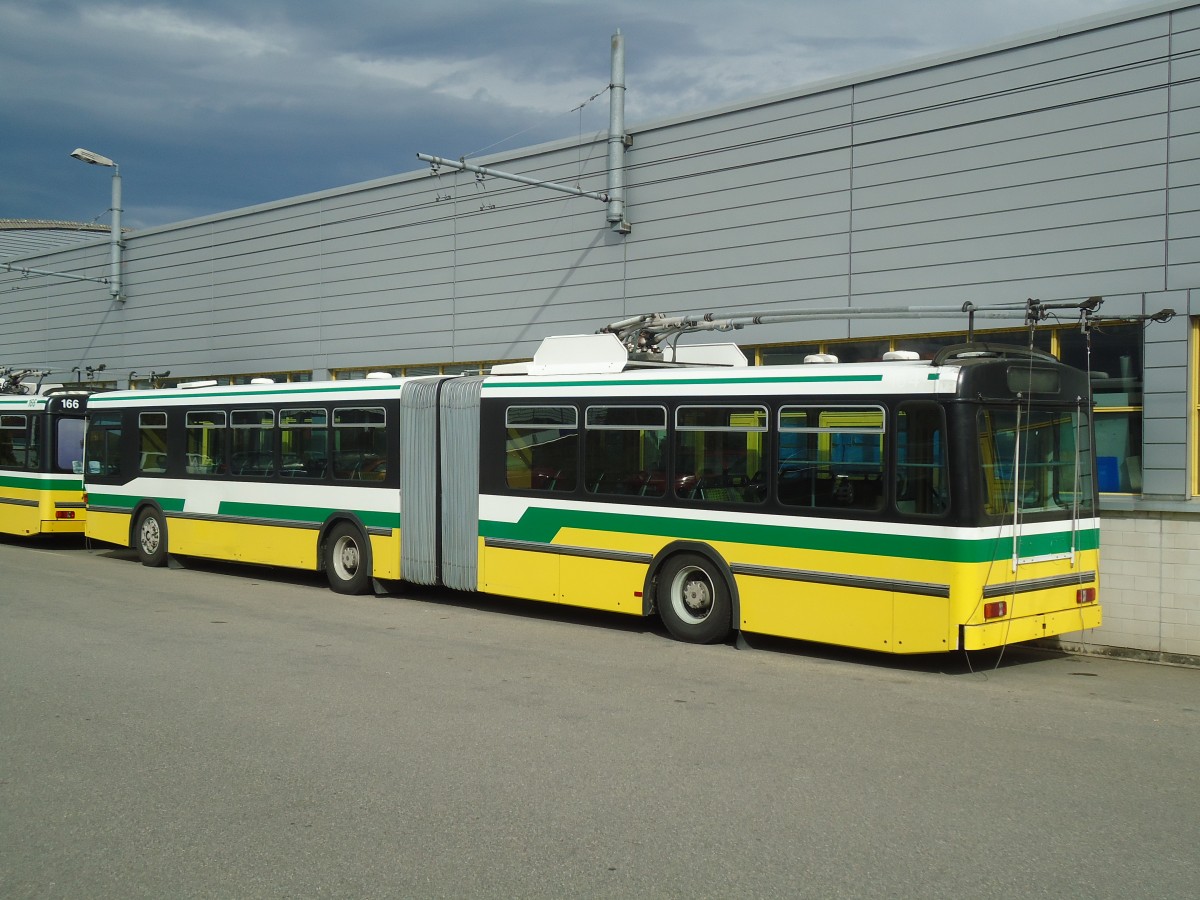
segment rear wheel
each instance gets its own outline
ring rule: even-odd
[[[659,574],[656,591],[656,602],[660,616],[669,632],[679,640],[694,643],[714,643],[725,639],[730,632],[732,607],[730,591],[724,577],[713,563],[696,554],[683,554],[668,561]]]
[[[166,526],[162,514],[153,508],[147,508],[139,515],[135,529],[135,547],[142,565],[149,567],[161,567],[166,561],[167,553]]]
[[[347,522],[341,522],[333,527],[326,538],[325,547],[325,569],[330,586],[335,592],[346,594],[361,594],[366,592],[370,583],[369,549],[365,538],[357,527]]]

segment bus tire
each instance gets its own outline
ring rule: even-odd
[[[142,511],[138,517],[134,533],[134,545],[140,561],[145,567],[162,567],[167,561],[167,534],[165,521],[161,512],[149,507]]]
[[[333,526],[326,537],[324,566],[331,589],[340,594],[356,595],[365,593],[371,582],[369,548],[361,531],[354,525],[348,522],[339,522]]]
[[[711,562],[696,554],[681,554],[671,558],[665,563],[658,576],[655,597],[659,615],[668,631],[679,640],[692,643],[714,643],[724,640],[730,634],[732,607],[730,590],[723,576]]]

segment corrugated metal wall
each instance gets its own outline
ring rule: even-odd
[[[163,369],[200,375],[505,359],[528,356],[544,334],[587,331],[634,312],[823,305],[867,306],[1107,296],[1110,309],[1140,309],[1142,293],[1192,289],[1200,275],[1200,116],[1196,75],[1200,8],[1191,5],[1077,30],[716,112],[631,128],[627,199],[633,233],[623,237],[607,229],[602,203],[493,179],[425,171],[128,236],[125,269],[128,304],[114,307],[101,286],[0,274],[0,359],[61,369],[105,361],[113,371]],[[603,190],[604,134],[488,160],[498,168]],[[875,320],[786,325],[744,339],[780,341],[959,328],[958,317],[921,325]],[[103,276],[108,252],[103,244],[37,257],[38,267]]]

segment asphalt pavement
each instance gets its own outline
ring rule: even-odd
[[[86,549],[80,541],[0,541],[0,898],[848,897],[995,898],[1005,897],[1192,898],[1200,879],[1200,671],[1119,660],[1057,655],[1019,647],[968,656],[890,657],[778,640],[706,647],[677,644],[653,621],[400,585],[386,596],[350,598],[332,594],[318,575],[204,563],[183,570],[142,568],[128,552]]]

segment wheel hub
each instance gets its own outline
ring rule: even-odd
[[[341,565],[345,572],[352,574],[357,570],[359,563],[359,555],[357,546],[352,541],[345,541],[340,548],[340,552],[339,556]]]
[[[706,583],[695,579],[688,582],[683,589],[683,600],[689,611],[696,613],[703,612],[711,606],[712,600],[711,594]]]
[[[160,540],[160,536],[157,523],[153,518],[149,518],[142,524],[141,537],[142,549],[149,554],[153,554],[158,548]]]

